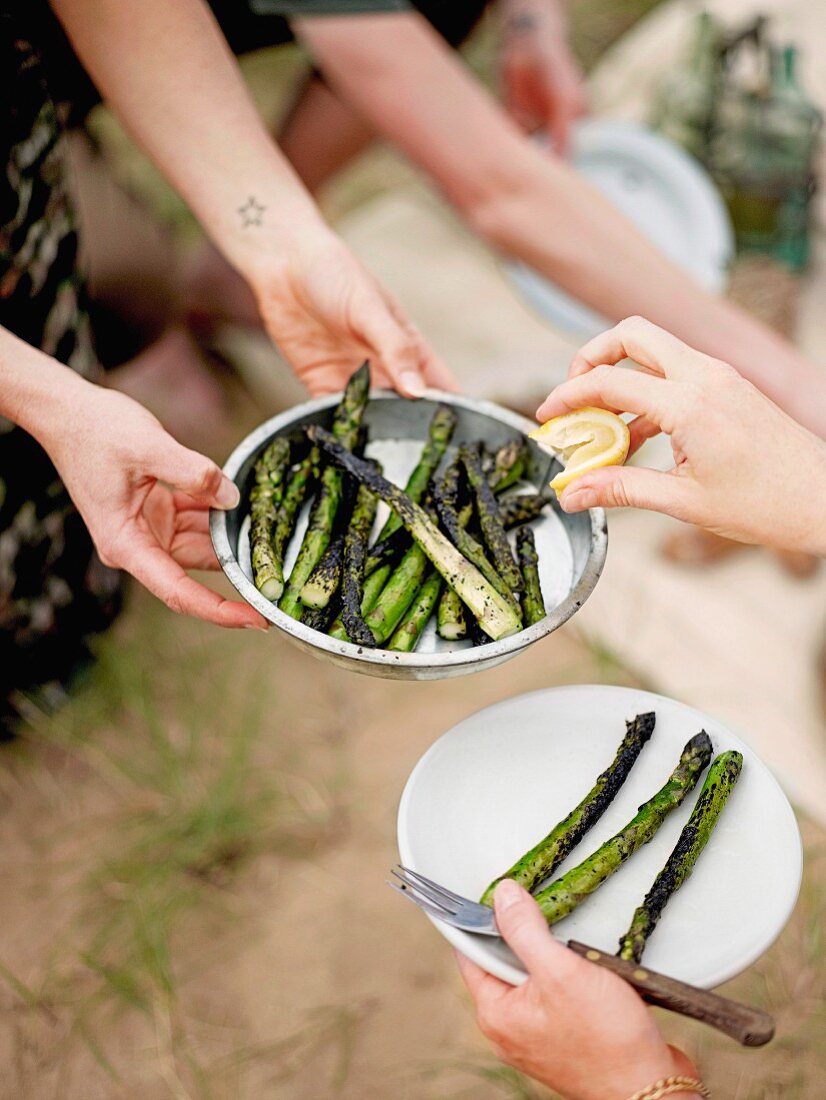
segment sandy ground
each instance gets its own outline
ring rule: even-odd
[[[394,821],[398,795],[415,760],[445,728],[485,704],[548,684],[586,680],[637,682],[605,653],[566,628],[519,659],[484,676],[433,684],[400,684],[352,676],[320,664],[276,637],[230,637],[174,620],[140,597],[104,652],[104,664],[71,713],[35,723],[2,772],[0,792],[4,890],[0,896],[0,960],[7,983],[0,989],[2,1100],[151,1100],[174,1097],[376,1100],[453,1100],[544,1096],[519,1080],[500,1076],[477,1032],[447,946],[431,926],[383,885],[395,857]],[[821,1025],[826,976],[822,956],[824,834],[808,828],[810,858],[805,903],[772,951],[731,989],[777,1013],[781,1039],[765,1051],[744,1053],[710,1033],[668,1021],[670,1031],[701,1056],[715,1094],[757,1099],[816,1096],[826,1064],[812,1037]],[[239,806],[251,807],[270,779],[276,794],[235,849],[187,860],[186,830],[172,846],[158,827],[209,791],[222,754],[239,739],[239,716],[254,696],[258,718],[249,721],[250,753],[239,790]],[[166,778],[185,746],[190,721],[201,747],[177,787]],[[149,682],[169,736],[153,731],[151,704],[122,685]],[[160,881],[126,873],[136,836],[142,871],[164,869]],[[186,700],[195,687],[202,704],[191,710]],[[184,664],[195,672],[188,683],[175,671]]]

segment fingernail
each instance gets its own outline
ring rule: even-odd
[[[424,393],[426,388],[423,381],[419,375],[414,372],[403,372],[400,378],[401,383],[411,397],[421,397]]]
[[[244,623],[244,629],[253,630],[260,632],[267,633],[269,629],[269,625],[263,625],[263,626],[252,623]]]
[[[495,896],[497,907],[504,910],[519,902],[522,896],[522,891],[519,885],[511,879],[505,879],[496,887]]]
[[[217,507],[224,509],[231,509],[237,506],[240,501],[240,492],[237,486],[227,478],[223,477],[215,498],[215,503]]]

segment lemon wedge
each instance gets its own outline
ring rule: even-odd
[[[601,408],[586,407],[551,419],[529,434],[530,438],[552,449],[563,460],[565,468],[550,481],[550,487],[559,493],[575,479],[597,468],[612,465],[622,465],[627,457],[630,444],[630,435],[626,423],[617,415]]]

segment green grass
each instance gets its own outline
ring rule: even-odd
[[[147,1018],[158,1036],[168,1038],[169,1060],[175,1074],[183,1073],[200,1096],[209,1097],[202,1068],[177,1011],[181,947],[194,923],[230,927],[238,914],[227,890],[249,861],[266,852],[294,858],[309,854],[327,826],[327,808],[317,800],[300,803],[288,791],[289,774],[269,759],[273,690],[256,690],[262,669],[223,661],[213,646],[184,644],[162,608],[148,602],[130,640],[111,638],[101,644],[98,667],[73,705],[50,715],[28,706],[29,724],[14,756],[23,773],[40,768],[56,752],[103,792],[97,812],[74,823],[73,845],[81,871],[72,883],[74,918],[56,950],[41,990],[30,988],[10,967],[0,963],[0,975],[30,1009],[45,1004],[70,1011],[73,1032],[82,1038],[97,1061],[115,1081],[119,1078],[117,1060],[97,1033],[117,1011],[137,1012]]]

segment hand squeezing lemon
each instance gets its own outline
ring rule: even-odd
[[[597,407],[586,407],[551,419],[529,434],[530,438],[552,449],[559,454],[564,462],[564,469],[551,480],[550,487],[559,493],[578,477],[600,467],[623,464],[627,457],[630,444],[629,430],[625,422],[614,413]]]

